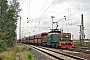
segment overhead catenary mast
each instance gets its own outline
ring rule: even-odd
[[[51,16],[52,20],[52,31],[53,29],[53,18],[56,18],[53,16]]]
[[[84,23],[83,18],[83,14],[81,14],[81,21],[80,32],[82,45],[84,45],[84,40],[85,36],[84,31]]]

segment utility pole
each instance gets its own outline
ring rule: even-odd
[[[83,18],[83,14],[81,14],[81,42],[83,46],[84,44],[84,35],[85,37],[84,32],[84,27]]]
[[[20,44],[21,42],[21,18],[20,16],[19,28],[19,34]]]
[[[1,5],[0,7],[0,18],[1,16]]]
[[[81,43],[81,24],[80,26],[80,36],[79,37]]]
[[[81,29],[81,25],[76,25],[80,27],[80,28],[79,32],[80,30],[79,35],[79,39],[81,43],[81,36],[82,32]]]

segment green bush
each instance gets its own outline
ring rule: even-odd
[[[28,50],[31,50],[33,48],[31,47],[30,46]]]
[[[0,39],[0,52],[4,51],[5,49],[6,51],[6,45],[5,41]]]
[[[83,42],[74,42],[75,46],[82,46],[82,43]],[[89,42],[84,42],[84,45],[83,46],[89,46]]]
[[[0,58],[0,60],[2,60],[2,58]]]
[[[33,56],[28,50],[28,60],[34,60]]]
[[[80,42],[74,42],[75,46],[82,46],[82,43]]]
[[[18,53],[20,52],[20,47],[16,46],[15,49],[17,54]]]
[[[84,45],[85,46],[89,46],[89,42],[85,42]]]

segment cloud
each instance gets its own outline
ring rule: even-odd
[[[18,2],[23,3],[25,3],[25,0],[18,0]]]
[[[81,14],[83,14],[84,18],[84,24],[87,29],[86,31],[85,29],[85,32],[86,38],[90,38],[90,34],[89,33],[90,29],[89,25],[90,27],[90,15],[89,17],[90,13],[90,1],[88,0],[54,0],[56,1],[52,0],[19,0],[21,7],[23,11],[20,14],[22,18],[22,26],[25,27],[29,27],[31,28],[26,28],[26,30],[24,29],[22,29],[26,31],[24,31],[24,35],[26,34],[28,37],[29,33],[27,32],[30,32],[30,35],[35,34],[42,33],[40,32],[51,31],[48,29],[51,29],[52,25],[52,19],[51,16],[55,16],[55,19],[54,17],[53,21],[56,22],[58,21],[59,29],[62,28],[64,29],[64,32],[71,32],[75,39],[79,39],[79,28],[80,27],[76,26],[81,24]],[[54,24],[54,28],[56,28],[56,24]],[[29,23],[26,22],[29,20]],[[66,17],[64,17],[65,15]],[[66,20],[64,19],[66,18]],[[35,28],[36,27],[38,28]]]

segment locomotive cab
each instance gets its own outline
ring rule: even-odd
[[[61,39],[59,43],[59,46],[62,48],[72,48],[74,45],[72,40],[71,39],[71,33],[61,33]]]

